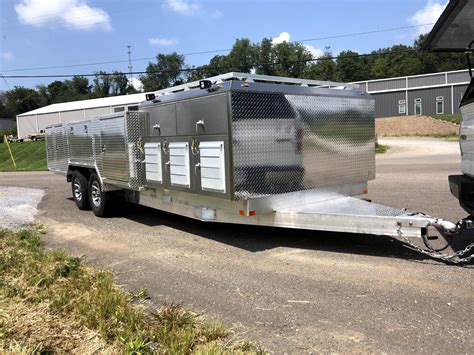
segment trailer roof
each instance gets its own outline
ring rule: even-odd
[[[215,82],[222,82],[234,80],[239,80],[251,82],[255,82],[292,85],[307,87],[334,88],[339,88],[354,89],[358,88],[358,84],[351,84],[329,81],[324,81],[293,78],[253,74],[249,73],[230,72],[228,73],[203,79]],[[112,106],[126,105],[146,101],[146,93],[139,93],[137,94],[116,96],[103,98],[76,101],[53,104],[34,110],[17,115],[19,117],[39,114],[43,114],[84,109]],[[154,94],[159,95],[163,95],[182,92],[198,88],[200,80],[156,91]]]
[[[146,93],[137,93],[139,94],[124,95],[101,98],[67,102],[62,103],[58,103],[46,106],[27,112],[17,115],[19,117],[33,115],[76,110],[94,108],[112,106],[128,105],[130,104],[139,103],[146,100]]]
[[[334,88],[339,88],[343,87],[347,89],[358,89],[358,84],[329,81],[325,81],[295,78],[276,76],[262,75],[258,74],[235,72],[231,72],[215,76],[214,76],[172,87],[160,90],[153,93],[156,95],[161,95],[175,93],[182,91],[186,91],[200,87],[200,81],[204,80],[208,80],[212,82],[222,82],[236,80],[251,82],[255,82],[292,85],[311,87]]]

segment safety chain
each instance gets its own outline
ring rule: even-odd
[[[423,249],[416,245],[406,237],[401,229],[401,225],[399,225],[397,229],[397,233],[403,240],[407,244],[413,249],[417,251],[434,259],[440,260],[454,264],[462,264],[470,262],[474,257],[474,253],[466,257],[462,258],[465,254],[469,252],[474,247],[474,243],[469,244],[465,249],[458,251],[451,255],[438,252],[434,252]]]

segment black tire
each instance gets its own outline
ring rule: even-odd
[[[90,207],[95,215],[98,217],[105,217],[109,214],[110,207],[108,203],[109,197],[109,193],[102,191],[102,188],[99,177],[94,173],[92,173],[89,180],[89,195]]]
[[[33,136],[31,139],[33,141],[37,141],[37,138]]]
[[[88,181],[82,173],[78,171],[75,171],[72,176],[71,182],[72,194],[74,200],[77,206],[81,210],[89,210],[90,208],[89,200]]]

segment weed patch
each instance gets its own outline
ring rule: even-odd
[[[460,113],[456,113],[458,114],[442,114],[432,115],[431,117],[436,119],[453,123],[457,124],[461,124],[460,123],[462,119],[462,114]]]
[[[389,148],[389,146],[381,144],[376,143],[378,144],[376,144],[376,150],[375,148],[376,154],[381,154],[386,153]]]
[[[144,288],[135,295],[128,294],[115,286],[112,274],[106,271],[93,269],[80,259],[58,251],[45,251],[42,247],[38,230],[24,230],[16,233],[1,229],[0,234],[0,351],[27,352],[110,352],[131,353],[152,352],[167,353],[212,352],[241,351],[261,352],[260,348],[251,345],[247,342],[231,344],[226,339],[231,333],[219,323],[212,322],[176,304],[169,304],[151,313],[133,301],[149,298],[148,291]]]

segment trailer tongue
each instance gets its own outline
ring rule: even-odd
[[[409,241],[408,237],[421,237],[428,246],[429,227],[434,227],[447,239],[459,233],[469,224],[461,222],[457,225],[421,214],[410,214],[405,211],[375,204],[355,197],[367,194],[367,181],[375,178],[375,148],[374,133],[375,107],[373,98],[352,85],[339,83],[276,77],[241,73],[230,73],[156,92],[140,105],[140,111],[131,111],[48,127],[46,136],[48,165],[50,170],[66,175],[71,184],[74,200],[80,209],[91,208],[97,216],[105,216],[110,205],[109,195],[121,192],[128,201],[204,221],[326,231],[386,235]],[[448,257],[431,250],[424,253],[445,260],[469,261],[471,257]]]

